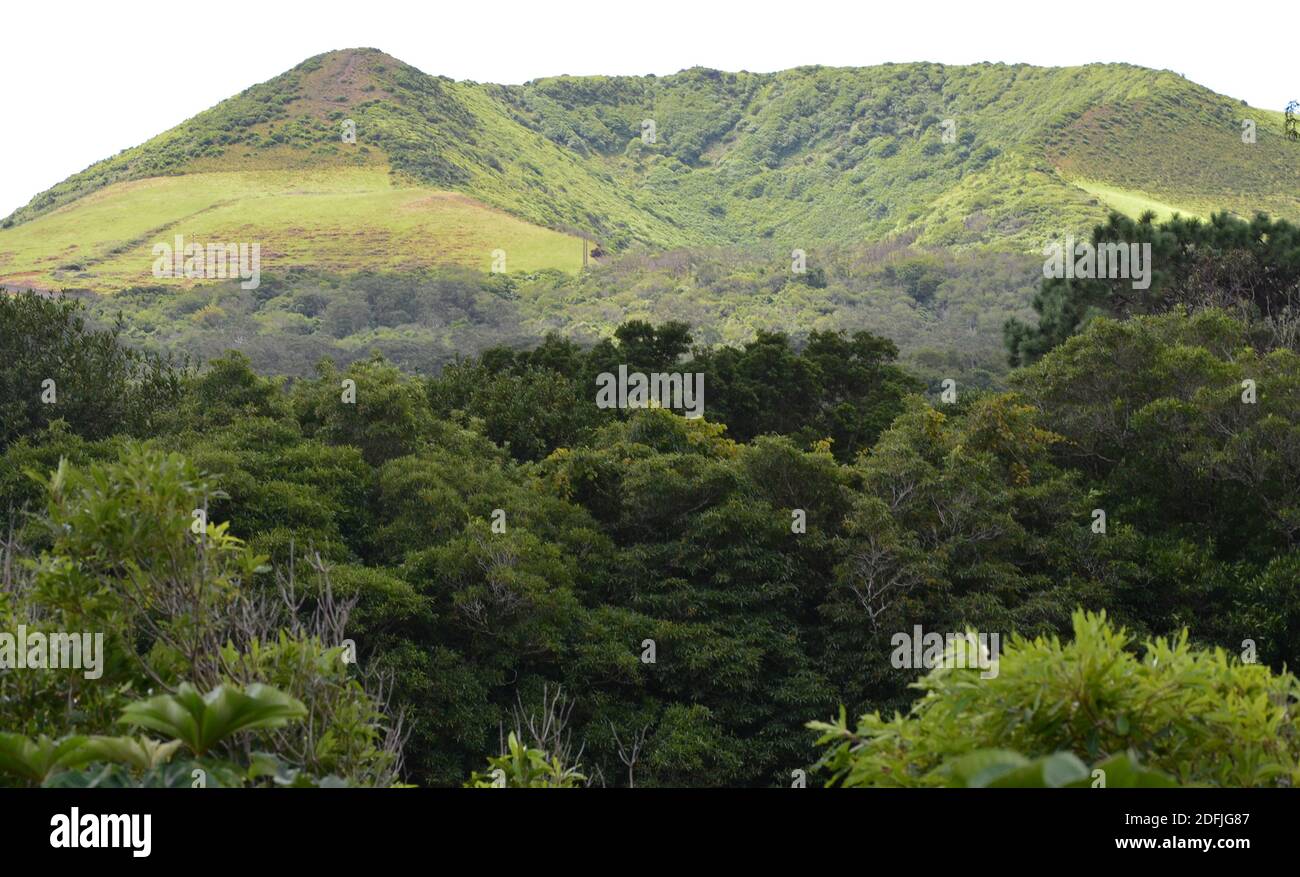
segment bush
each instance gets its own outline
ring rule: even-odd
[[[1104,614],[1079,612],[1073,618],[1075,641],[1064,645],[1056,636],[1026,640],[1013,636],[1000,660],[996,677],[982,680],[979,669],[937,669],[915,684],[924,694],[907,715],[885,720],[877,713],[862,716],[855,730],[848,727],[842,710],[837,722],[810,722],[809,727],[824,732],[819,742],[829,747],[817,765],[829,773],[828,786],[937,786],[960,784],[964,758],[981,749],[1010,749],[1034,758],[1064,752],[1090,762],[1132,752],[1148,765],[1186,784],[1241,787],[1295,785],[1300,778],[1300,755],[1294,711],[1298,690],[1296,677],[1232,659],[1222,649],[1206,650],[1189,647],[1186,635],[1147,642],[1142,657],[1129,650],[1130,636],[1108,624]]]

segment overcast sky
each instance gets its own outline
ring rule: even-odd
[[[1259,107],[1280,110],[1300,93],[1294,0],[1279,3],[1119,2],[915,2],[881,4],[878,0],[801,0],[779,3],[762,0],[508,0],[444,2],[229,0],[200,4],[169,2],[66,2],[6,0],[0,62],[0,94],[7,136],[0,137],[0,217],[45,189],[98,160],[141,142],[240,91],[326,50],[363,46],[378,48],[430,74],[509,84],[555,74],[668,74],[693,65],[764,72],[802,65],[857,66],[886,62],[927,61],[958,64],[984,61],[1060,65],[1121,61],[1180,72],[1196,82]]]

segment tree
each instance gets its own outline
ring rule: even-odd
[[[1226,213],[1214,214],[1208,222],[1176,216],[1157,225],[1150,210],[1135,221],[1113,212],[1107,223],[1094,228],[1091,240],[1093,248],[1109,244],[1150,246],[1150,287],[1138,290],[1131,276],[1090,279],[1045,278],[1032,304],[1040,319],[1035,328],[1013,318],[1005,324],[1005,340],[1012,365],[1032,363],[1097,316],[1124,317],[1181,310],[1195,311],[1210,308],[1226,308],[1262,324],[1268,347],[1295,342],[1300,318],[1300,229],[1284,220],[1273,220],[1261,213],[1248,222]],[[1071,261],[1075,254],[1064,254]]]
[[[120,325],[111,332],[87,329],[79,302],[24,293],[14,295],[0,294],[0,347],[5,362],[0,370],[0,451],[19,438],[40,431],[55,420],[65,420],[77,435],[94,439],[121,433],[140,435],[152,431],[180,395],[180,372],[167,360],[119,344]]]

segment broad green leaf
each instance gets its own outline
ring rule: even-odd
[[[147,728],[180,740],[196,755],[201,755],[231,735],[240,731],[274,728],[307,716],[306,707],[299,701],[273,688],[257,683],[250,684],[243,690],[224,683],[201,697],[190,683],[183,683],[175,694],[163,694],[128,706],[118,721]]]
[[[78,767],[92,760],[82,749],[87,738],[80,736],[71,736],[56,740],[42,734],[34,740],[18,734],[0,732],[0,771],[37,784],[43,783],[49,775],[59,769]]]

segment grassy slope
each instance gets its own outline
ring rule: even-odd
[[[1137,217],[1146,212],[1153,212],[1161,222],[1177,214],[1208,219],[1210,213],[1204,210],[1169,204],[1154,198],[1144,192],[1108,185],[1077,178],[1071,181],[1073,185],[1095,196],[1110,209],[1132,217]]]
[[[565,78],[545,80],[516,89],[517,98],[554,139],[600,156],[625,185],[672,192],[682,211],[681,224],[706,239],[706,229],[740,243],[766,239],[804,246],[907,233],[933,245],[993,244],[1027,249],[1066,230],[1085,230],[1108,209],[1094,187],[1144,192],[1147,199],[1205,213],[1223,206],[1246,214],[1257,208],[1300,218],[1300,150],[1280,138],[1276,115],[1246,108],[1173,74],[1120,64],[1053,69],[989,64],[960,67],[909,63],[857,69],[805,68],[764,76],[695,70],[656,80]],[[655,118],[660,142],[650,152],[626,140],[642,118]],[[1248,146],[1240,142],[1240,117],[1259,118],[1259,142]],[[943,144],[941,119],[954,119],[957,143]],[[1136,203],[1112,197],[1120,208]],[[1074,184],[1087,179],[1093,190]]]
[[[368,167],[329,167],[319,170],[267,170],[192,174],[116,184],[0,235],[0,272],[10,283],[110,289],[153,284],[193,285],[193,280],[154,280],[152,246],[183,234],[187,242],[260,242],[263,273],[307,265],[343,271],[360,264],[366,268],[395,270],[450,263],[488,269],[494,248],[507,252],[506,270],[577,269],[581,264],[581,241],[528,223],[459,194],[414,187],[394,187],[384,169]]]
[[[1066,180],[1098,183],[1115,193],[1127,192],[1202,216],[1225,208],[1246,217],[1260,210],[1292,220],[1300,217],[1300,145],[1283,138],[1283,114],[1252,108],[1223,98],[1170,73],[1160,73],[1157,85],[1121,105],[1092,107],[1066,123],[1050,137],[1046,151]],[[1256,121],[1256,143],[1242,143],[1242,119]]]

